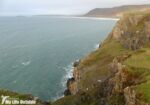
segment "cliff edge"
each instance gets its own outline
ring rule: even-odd
[[[100,48],[90,54],[86,57],[82,59],[74,65],[73,77],[68,80],[67,85],[67,89],[65,92],[66,96],[60,99],[53,103],[53,105],[150,105],[150,14],[148,10],[143,12],[130,13],[124,14],[122,18],[117,23],[113,30],[108,37],[104,42],[100,44]]]

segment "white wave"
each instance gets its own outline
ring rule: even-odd
[[[99,47],[99,44],[97,44],[93,47],[96,49],[100,48]]]
[[[25,66],[28,66],[31,62],[32,61],[28,61],[20,63]]]
[[[66,88],[66,84],[68,79],[73,77],[73,69],[74,71],[73,63],[71,63],[71,64],[61,69],[65,70],[65,74],[67,74],[63,76],[61,80],[62,90],[59,91],[56,96],[51,99],[54,101],[63,97],[64,97],[64,94],[63,93],[67,87]]]
[[[63,87],[66,88],[66,84],[68,79],[73,77],[73,69],[74,71],[73,63],[72,63],[66,67],[62,68],[65,70],[66,74],[62,79],[61,82]]]

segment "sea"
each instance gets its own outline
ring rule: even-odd
[[[9,90],[23,94],[31,94],[44,100],[55,100],[63,96],[63,93],[66,87],[66,83],[67,79],[71,77],[72,73],[72,69],[73,62],[86,56],[92,51],[96,50],[101,42],[106,38],[113,28],[117,20],[112,19],[108,19],[102,18],[103,19],[93,18],[80,18],[57,16],[16,16],[10,17],[0,17],[0,88],[3,89]]]

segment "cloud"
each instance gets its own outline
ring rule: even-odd
[[[90,10],[91,9],[101,7],[99,8],[108,7],[112,7],[117,5],[132,4],[139,4],[150,3],[150,0],[0,0],[0,15],[5,14],[40,14],[81,14],[86,12]]]

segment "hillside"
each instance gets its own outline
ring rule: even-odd
[[[53,103],[53,105],[150,105],[150,11],[144,11],[143,12],[139,12],[127,14],[124,14],[122,18],[118,22],[106,40],[102,43],[100,45],[99,49],[98,49],[79,61],[74,64],[74,68],[73,77],[68,80],[67,85],[67,89],[65,92],[65,97],[60,99]]]
[[[129,12],[134,11],[142,11],[146,9],[150,9],[150,5],[124,5],[126,6],[122,6],[110,8],[97,8],[90,11],[86,14],[83,16],[90,17],[118,17],[122,16],[122,14],[131,11]]]
[[[35,101],[36,104],[27,104],[28,105],[50,105],[50,102],[46,102],[41,100],[36,97],[35,97],[30,94],[22,94],[10,91],[6,90],[0,89],[0,97],[1,97],[0,101],[0,105],[8,105],[7,103],[8,101],[9,105],[25,105],[25,104],[21,104],[17,103],[16,104],[12,102],[16,102],[14,100],[20,101],[21,103],[21,100],[25,102],[26,101]],[[8,97],[4,102],[5,103],[2,103],[3,97],[2,99],[3,95],[5,97],[9,96]],[[11,103],[9,103],[10,100]]]

